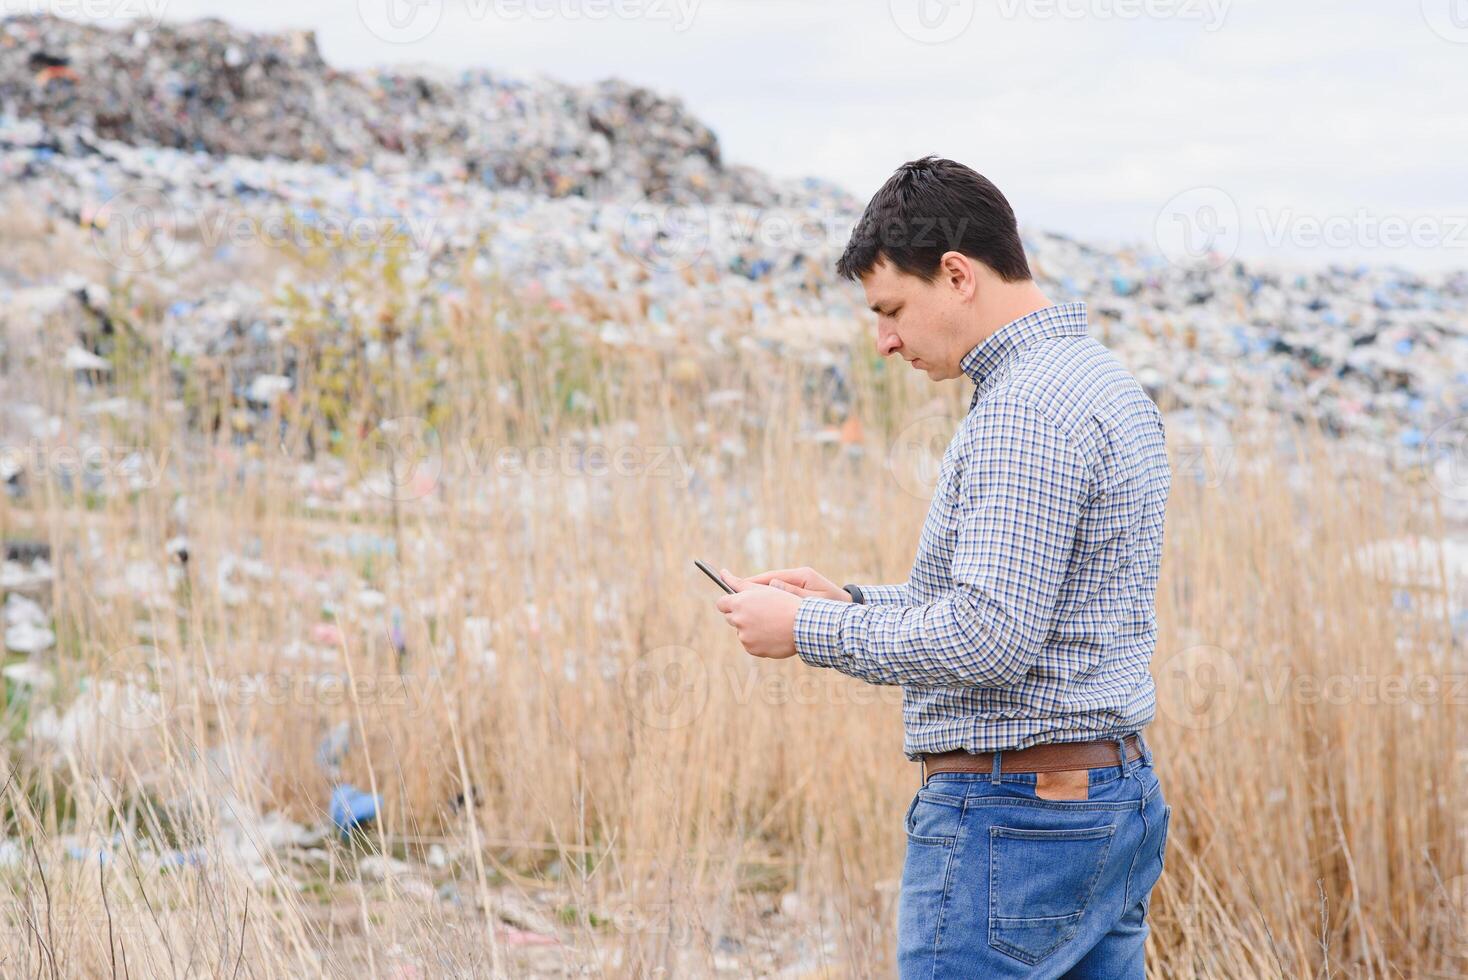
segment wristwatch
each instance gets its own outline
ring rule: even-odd
[[[849,593],[852,597],[852,602],[857,603],[864,604],[865,602],[863,595],[859,587],[853,584],[847,584],[842,586],[843,590]]]

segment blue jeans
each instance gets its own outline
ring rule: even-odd
[[[1171,811],[1153,769],[1151,751],[1143,741],[1142,758],[1089,771],[1088,800],[1047,800],[1037,797],[1035,774],[934,773],[916,794],[906,815],[907,848],[898,905],[898,963],[902,980],[950,978],[1065,978],[1069,980],[1145,980],[1144,954],[1150,893],[1161,873]]]

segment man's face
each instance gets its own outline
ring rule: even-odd
[[[942,273],[931,283],[904,272],[882,258],[861,280],[869,306],[878,315],[877,351],[883,358],[897,352],[916,369],[925,371],[932,380],[939,381],[959,377],[962,373],[958,363],[967,351],[955,349],[961,296]]]

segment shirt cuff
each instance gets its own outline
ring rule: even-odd
[[[842,650],[840,642],[842,628],[846,615],[857,614],[864,607],[859,604],[816,597],[804,597],[798,606],[794,626],[794,640],[797,653],[804,662],[811,666],[822,667],[835,667],[850,659]]]
[[[896,604],[901,605],[906,603],[906,590],[904,584],[884,585],[859,585],[864,603],[868,605]]]

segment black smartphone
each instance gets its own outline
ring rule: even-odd
[[[701,560],[695,559],[693,563],[727,593],[732,594],[736,591],[731,587],[706,563]]]

